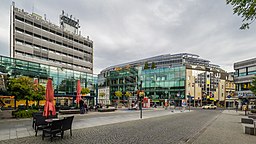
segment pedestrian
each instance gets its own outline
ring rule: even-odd
[[[88,113],[88,107],[85,101],[84,104],[84,112],[87,113]]]
[[[80,113],[80,114],[84,114],[84,101],[82,99],[79,101]]]
[[[181,112],[184,112],[185,111],[186,103],[184,100],[182,103],[182,108]]]
[[[237,113],[238,109],[238,105],[239,105],[237,101],[235,101],[236,111]]]

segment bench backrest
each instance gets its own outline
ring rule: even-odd
[[[55,120],[53,121],[52,122],[51,127],[51,131],[56,130],[61,130],[62,126],[62,121],[64,120]]]
[[[68,130],[72,128],[72,124],[74,117],[75,116],[71,116],[69,117],[65,117],[62,122],[62,129],[63,131]]]
[[[45,120],[47,119],[42,115],[35,115],[35,124],[36,126],[43,125],[47,125],[47,122]]]

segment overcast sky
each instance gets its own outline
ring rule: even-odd
[[[97,74],[103,69],[109,66],[122,63],[163,54],[191,53],[200,55],[200,57],[211,61],[211,63],[220,65],[226,71],[233,71],[233,63],[239,61],[251,58],[256,57],[256,24],[254,23],[249,30],[240,30],[241,18],[233,14],[231,6],[227,5],[225,0],[53,0],[15,0],[16,7],[23,9],[30,13],[33,11],[42,16],[46,14],[48,19],[53,23],[59,25],[59,16],[62,10],[72,15],[80,20],[81,31],[83,36],[89,36],[94,42],[94,73]],[[1,0],[0,9],[1,20],[0,25],[0,55],[9,56],[9,34],[10,10],[11,0]]]

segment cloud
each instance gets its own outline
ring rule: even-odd
[[[255,49],[256,43],[255,39],[256,35],[255,30],[255,23],[249,30],[243,31],[239,29],[242,20],[239,16],[234,16],[231,6],[226,5],[225,1],[207,0],[189,0],[185,1],[175,0],[170,1],[162,0],[131,0],[127,1],[113,0],[103,1],[105,0],[80,0],[74,1],[62,0],[50,1],[52,0],[37,1],[26,0],[22,1],[16,1],[16,6],[24,9],[29,12],[33,11],[43,16],[45,13],[50,21],[58,25],[59,14],[64,10],[75,17],[80,19],[82,35],[89,36],[94,42],[94,73],[98,73],[103,69],[110,66],[153,56],[171,53],[172,54],[185,52],[190,53],[197,54],[201,57],[221,66],[224,70],[233,71],[233,63],[242,60],[255,57],[256,53]],[[8,54],[9,46],[9,11],[10,1],[4,0],[0,8],[0,12],[4,14],[0,27],[0,47],[3,54]],[[2,51],[3,46],[8,48]]]

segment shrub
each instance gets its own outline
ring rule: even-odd
[[[32,117],[32,114],[36,112],[38,112],[38,110],[21,110],[13,113],[16,118],[28,118]]]

